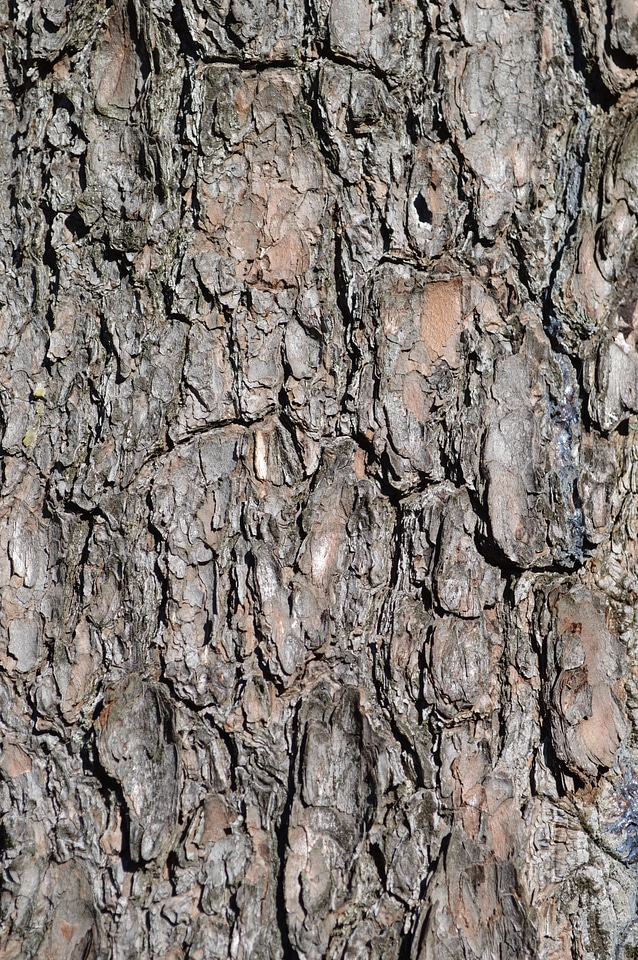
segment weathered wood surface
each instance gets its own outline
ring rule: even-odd
[[[627,960],[638,955],[638,715],[638,3],[629,0],[0,0],[2,138],[0,142],[0,815],[0,959],[317,960]]]

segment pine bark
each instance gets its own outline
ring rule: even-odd
[[[1,0],[0,203],[0,960],[321,960],[627,960],[638,955],[638,644],[638,95],[638,3],[627,0]]]

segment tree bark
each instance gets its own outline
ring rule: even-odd
[[[1,874],[0,959],[485,960],[514,958],[627,960],[638,955],[638,714],[638,324],[638,3],[628,0],[1,0],[0,327],[0,752]]]

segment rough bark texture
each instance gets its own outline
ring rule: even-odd
[[[486,960],[514,958],[625,960],[638,956],[638,350],[638,2],[629,0],[1,0],[0,255],[0,694],[1,960],[181,960]]]

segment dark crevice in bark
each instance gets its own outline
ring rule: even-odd
[[[606,0],[606,26],[604,46],[606,54],[615,61],[618,66],[627,71],[635,71],[638,65],[638,60],[635,55],[630,54],[618,47],[612,49],[611,44],[610,27],[614,19],[614,4],[613,0]],[[618,12],[618,16],[622,16],[622,7]]]
[[[190,34],[185,16],[183,10],[183,6],[180,0],[174,0],[171,11],[171,22],[174,28],[180,44],[180,51],[190,62],[194,62],[200,58],[202,51],[194,41]]]
[[[568,175],[568,182],[566,191],[570,221],[552,262],[545,294],[542,301],[544,327],[555,352],[560,353],[568,352],[563,342],[562,324],[553,301],[558,283],[559,271],[567,250],[575,241],[582,209],[586,167],[590,157],[590,130],[588,130],[574,157],[570,157],[569,162],[571,169]],[[578,355],[572,355],[570,359],[574,365],[578,364]]]
[[[574,68],[578,73],[582,75],[585,81],[589,98],[593,106],[598,107],[605,111],[609,110],[615,102],[616,98],[603,82],[595,66],[589,62],[585,53],[581,37],[581,25],[579,21],[579,15],[572,0],[563,0],[566,13],[566,21],[568,29]]]
[[[84,772],[96,781],[105,806],[111,816],[114,807],[118,809],[121,823],[122,847],[120,853],[120,857],[123,870],[128,874],[134,873],[142,866],[132,861],[129,843],[130,829],[130,817],[127,804],[120,784],[106,773],[100,763],[93,737],[87,738],[81,753]],[[103,704],[99,705],[93,713],[96,718]]]
[[[165,571],[166,557],[163,553],[164,541],[162,533],[155,525],[152,519],[154,508],[151,486],[147,493],[145,500],[148,511],[148,529],[155,542],[155,551],[156,557],[154,565],[154,574],[160,586],[161,596],[160,603],[157,613],[157,628],[167,628],[169,624],[168,617],[168,605],[170,598],[170,585]]]
[[[295,796],[295,770],[298,759],[300,747],[300,737],[299,720],[300,702],[295,707],[289,722],[289,761],[286,800],[277,829],[277,855],[278,859],[275,869],[275,874],[277,887],[276,898],[276,913],[278,930],[284,954],[284,960],[299,960],[299,955],[292,945],[288,928],[288,916],[286,904],[285,873],[287,850],[287,843],[293,804]]]

